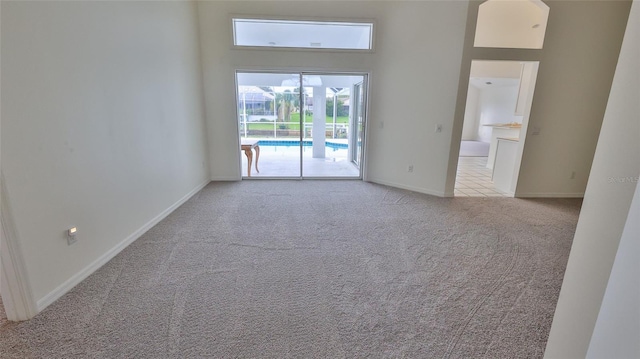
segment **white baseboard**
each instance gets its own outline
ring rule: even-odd
[[[584,198],[584,192],[578,193],[566,193],[544,192],[542,193],[516,193],[515,196],[517,198]]]
[[[219,176],[215,176],[211,178],[211,181],[225,181],[223,182],[232,181],[240,181],[241,179],[241,177],[235,177]]]
[[[41,311],[61,297],[113,258],[129,245],[162,220],[206,186],[211,181],[207,180],[198,185],[188,193],[180,199],[126,238],[114,247],[105,253],[86,267],[77,273],[55,289],[37,301],[37,311]]]
[[[389,181],[382,180],[375,178],[369,178],[367,182],[370,182],[384,185],[397,188],[408,190],[420,193],[441,197],[445,197],[444,191],[434,191],[426,189],[397,183]]]

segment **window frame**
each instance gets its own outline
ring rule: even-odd
[[[264,16],[240,14],[229,14],[230,38],[230,47],[235,50],[288,51],[330,52],[368,53],[375,53],[376,33],[376,29],[377,25],[375,19],[361,18],[332,18],[296,17],[282,17]],[[236,20],[241,20],[258,21],[263,20],[269,22],[279,22],[323,23],[339,25],[341,24],[366,25],[370,27],[370,49],[344,48],[303,47],[283,46],[270,46],[236,45]]]

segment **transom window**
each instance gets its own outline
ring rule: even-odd
[[[233,25],[234,45],[240,47],[269,47],[315,49],[364,50],[373,50],[373,23],[312,21],[277,20],[261,19],[233,18]]]

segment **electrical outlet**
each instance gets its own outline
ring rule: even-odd
[[[412,173],[414,169],[414,166],[412,165],[408,165],[407,170],[409,173]]]
[[[66,231],[67,235],[67,244],[70,245],[71,245],[77,242],[77,237],[76,239],[77,231],[77,227],[71,227]]]

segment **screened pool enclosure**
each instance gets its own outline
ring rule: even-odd
[[[242,150],[242,177],[282,178],[318,177],[361,178],[363,153],[366,99],[366,74],[275,73],[271,72],[237,72],[237,101],[238,127]]]

